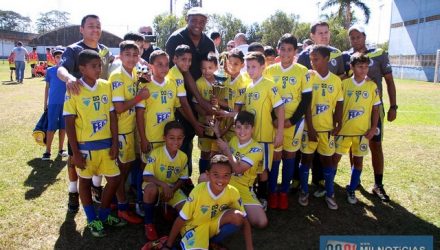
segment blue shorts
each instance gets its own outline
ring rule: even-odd
[[[59,129],[65,129],[65,120],[62,114],[63,112],[63,104],[52,104],[48,105],[48,131],[55,131]]]

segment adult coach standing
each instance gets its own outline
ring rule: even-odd
[[[212,112],[212,105],[201,97],[201,96],[197,89],[195,81],[202,76],[200,66],[202,58],[207,56],[208,52],[215,52],[215,47],[213,41],[205,34],[203,32],[207,23],[208,16],[202,8],[198,7],[194,7],[189,10],[186,17],[187,25],[186,27],[176,30],[168,39],[166,43],[166,51],[170,58],[170,68],[174,65],[173,60],[176,47],[182,44],[188,45],[190,47],[192,54],[192,60],[189,72],[183,72],[187,94],[188,102],[192,104],[191,100],[194,95],[201,107],[205,108],[207,111]],[[176,119],[182,123],[185,129],[185,138],[181,149],[187,154],[190,173],[192,172],[192,141],[195,135],[195,130],[188,121],[184,118],[182,114],[177,111],[176,114]]]
[[[383,92],[382,77],[384,78],[387,85],[387,90],[389,98],[390,107],[387,113],[387,119],[390,123],[395,120],[397,114],[396,89],[392,74],[392,69],[389,60],[387,52],[380,48],[368,48],[366,45],[366,34],[364,28],[360,26],[354,26],[349,29],[349,39],[352,47],[349,51],[344,51],[343,56],[346,67],[347,76],[351,75],[349,64],[351,55],[357,52],[367,55],[370,59],[368,77],[376,83],[380,92],[380,97],[382,102]],[[380,112],[380,117],[378,125],[378,130],[375,136],[371,139],[369,144],[372,155],[372,162],[374,173],[375,184],[372,190],[373,193],[383,201],[387,202],[390,200],[383,187],[384,159],[382,145],[384,122],[385,111],[382,103],[379,108]]]
[[[62,56],[62,61],[60,66],[57,71],[57,76],[66,83],[67,90],[74,94],[78,94],[79,90],[81,74],[79,70],[78,58],[80,52],[86,49],[90,49],[99,53],[102,61],[102,69],[100,78],[107,79],[108,77],[108,67],[110,62],[113,58],[108,48],[105,46],[99,43],[102,33],[101,24],[98,16],[94,15],[87,15],[82,18],[80,29],[80,32],[83,36],[83,40],[77,42],[68,46]],[[69,182],[69,196],[68,211],[75,212],[78,210],[79,203],[78,202],[77,184],[76,183],[78,178],[74,166],[71,161],[72,152],[68,144],[69,157],[68,164]],[[95,193],[98,197],[94,198],[99,201],[100,191],[102,190],[101,183],[102,177],[93,176],[93,184],[96,188]]]
[[[16,47],[14,47],[11,53],[14,53],[15,57],[15,66],[16,80],[17,82],[22,84],[23,82],[25,67],[25,61],[28,60],[28,51],[23,46],[22,41],[18,41]]]

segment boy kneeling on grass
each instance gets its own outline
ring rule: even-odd
[[[79,95],[66,95],[63,114],[66,122],[66,131],[73,154],[73,163],[76,167],[77,173],[79,177],[79,195],[87,218],[88,226],[93,236],[98,237],[103,237],[106,235],[103,225],[116,227],[123,226],[127,224],[125,220],[117,218],[110,214],[111,210],[110,205],[112,198],[115,194],[120,180],[119,176],[120,172],[115,159],[118,154],[118,132],[117,119],[111,99],[111,87],[106,81],[98,79],[101,72],[101,60],[99,55],[96,51],[90,50],[84,50],[79,55],[78,63],[82,77],[79,81],[81,82]],[[97,218],[92,201],[91,194],[92,175],[105,175],[107,182],[101,201],[101,206],[99,210],[99,215]]]

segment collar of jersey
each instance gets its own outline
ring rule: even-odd
[[[281,61],[279,64],[282,72],[283,72],[283,73],[288,71],[292,69],[294,67],[295,63],[293,61],[292,63],[289,67],[285,68],[283,68],[282,63],[281,65]]]
[[[240,144],[240,142],[238,142],[238,148],[244,148],[248,146],[252,141],[252,137],[249,141],[243,144]]]
[[[263,78],[263,76],[261,76],[258,80],[254,82],[253,80],[251,84],[253,86],[255,86],[261,82]]]
[[[210,188],[210,181],[208,181],[207,184],[207,188],[210,196],[215,200],[219,199],[224,193],[225,191],[226,186],[219,195],[215,195]]]
[[[328,79],[330,76],[331,72],[329,70],[327,75],[323,77],[316,71],[315,70],[315,74],[319,77],[319,79],[323,80],[323,81]]]
[[[84,87],[90,91],[95,91],[97,88],[97,81],[95,81],[95,83],[93,87],[91,87],[84,81],[82,77],[81,76],[80,81]]]
[[[172,158],[168,151],[165,145],[163,147],[165,153],[168,157],[170,160],[170,161],[174,161],[177,156],[177,153],[176,155],[173,159],[173,156]]]
[[[241,78],[244,73],[239,73],[239,75],[234,79],[232,80],[231,78],[230,85],[236,84],[235,83],[239,80],[237,79]]]
[[[203,76],[202,76],[204,80],[207,85],[207,86],[212,87],[212,83],[211,83]]]
[[[127,72],[123,66],[122,64],[121,66],[121,70],[123,73],[124,74],[130,78],[132,81],[134,78],[134,77],[133,73],[129,74],[131,73]]]
[[[357,82],[354,77],[354,75],[350,78],[352,78],[352,82],[357,86],[362,86],[365,82],[367,80],[363,79],[361,82]]]
[[[152,78],[152,82],[158,86],[163,87],[165,85],[165,81],[166,81],[164,77],[164,81],[161,83],[157,82],[154,78],[154,75]]]

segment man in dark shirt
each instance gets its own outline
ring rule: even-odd
[[[187,93],[188,103],[192,103],[191,99],[194,96],[201,107],[203,107],[210,112],[212,111],[212,105],[201,97],[201,96],[197,89],[195,82],[202,75],[200,65],[202,58],[207,56],[208,52],[215,52],[215,47],[213,41],[203,33],[207,22],[208,16],[201,7],[193,7],[187,13],[187,26],[177,30],[169,37],[166,43],[166,52],[168,53],[170,60],[170,67],[174,66],[172,59],[174,56],[175,50],[178,45],[184,44],[190,46],[192,53],[192,63],[189,72],[183,72]],[[181,113],[176,112],[176,119],[182,123],[185,129],[185,138],[181,149],[186,153],[188,157],[189,173],[192,174],[192,141],[195,135],[195,130],[184,118]]]
[[[140,33],[145,36],[144,44],[143,49],[144,49],[142,54],[141,57],[143,59],[147,62],[149,62],[149,58],[152,52],[156,50],[159,50],[160,48],[154,45],[149,38],[153,37],[153,31],[151,26],[144,26],[139,28],[139,33]]]

